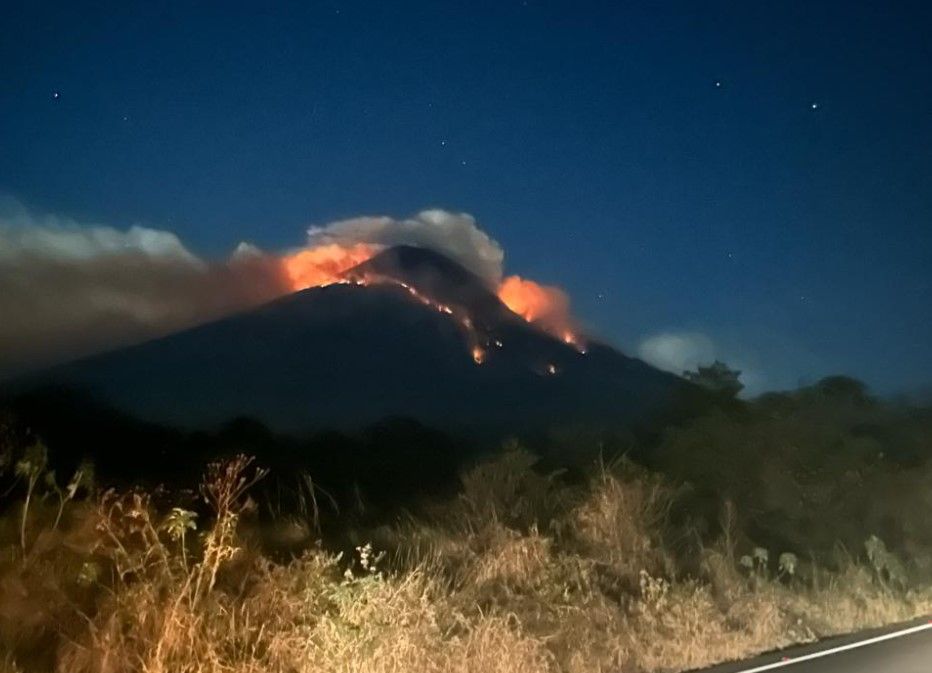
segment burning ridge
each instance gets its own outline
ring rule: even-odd
[[[404,289],[413,299],[455,320],[465,334],[470,353],[477,364],[485,363],[490,348],[501,347],[501,340],[494,336],[497,327],[519,317],[585,353],[584,343],[568,317],[568,298],[561,290],[515,276],[506,277],[497,287],[491,288],[478,276],[442,254],[423,247],[400,245],[387,248],[360,243],[348,246],[333,243],[297,252],[282,259],[283,270],[294,291],[336,284],[352,284],[362,286],[392,284]]]
[[[225,259],[203,259],[187,248],[179,237],[170,231],[133,227],[126,231],[62,219],[42,219],[26,212],[9,225],[0,220],[0,291],[9,319],[0,323],[0,377],[161,337],[264,305],[293,291],[339,283],[406,283],[428,300],[457,311],[460,322],[508,312],[569,343],[578,342],[578,330],[569,316],[569,302],[564,292],[521,277],[503,275],[504,250],[468,214],[431,209],[403,219],[387,217],[359,217],[308,228],[305,246],[285,253],[267,252],[244,241]],[[394,250],[363,274],[345,276],[351,270]],[[390,258],[410,271],[415,267],[424,273],[401,275],[386,266]],[[432,262],[415,259],[423,250],[437,253]],[[33,301],[41,293],[47,300]]]

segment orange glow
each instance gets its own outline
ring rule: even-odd
[[[559,288],[543,286],[533,281],[524,279],[516,275],[505,277],[498,289],[498,295],[501,300],[508,308],[528,321],[533,322],[552,314],[565,312],[568,302],[565,294]]]
[[[556,287],[543,285],[514,275],[504,278],[498,289],[499,299],[512,311],[528,321],[536,324],[568,344],[580,349],[580,340],[575,331],[569,313],[569,300],[565,292]]]
[[[294,291],[340,283],[352,283],[363,285],[388,283],[398,285],[420,302],[459,321],[473,343],[486,341],[477,332],[472,319],[462,308],[439,303],[402,281],[379,275],[363,274],[346,275],[347,271],[371,258],[380,251],[380,246],[363,243],[348,245],[333,243],[305,249],[280,258],[280,267],[290,290]],[[510,310],[585,353],[569,316],[569,301],[565,293],[557,287],[545,286],[518,276],[508,276],[498,287],[498,297]],[[487,352],[481,345],[475,345],[469,350],[473,359],[479,365],[487,360]],[[501,349],[502,343],[495,339],[494,345]]]
[[[480,337],[468,315],[464,313],[462,308],[448,305],[438,302],[407,283],[387,276],[369,273],[362,275],[354,274],[341,276],[332,282],[350,282],[365,286],[379,284],[395,285],[404,290],[415,300],[437,311],[458,321],[463,327],[470,342],[475,343]],[[471,355],[476,364],[482,364],[486,359],[487,355],[485,350],[477,344],[470,348]]]
[[[341,273],[369,259],[379,250],[376,246],[360,243],[347,246],[336,244],[329,244],[302,250],[282,258],[283,269],[293,291],[327,285],[342,281]]]

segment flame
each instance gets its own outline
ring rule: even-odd
[[[370,244],[358,243],[347,246],[333,243],[302,250],[282,258],[282,267],[293,291],[332,284],[343,281],[341,274],[351,268],[369,259],[377,253],[379,248]]]
[[[469,352],[477,365],[487,360],[487,351],[481,344],[502,348],[501,340],[489,341],[488,335],[481,337],[471,317],[460,307],[442,304],[423,294],[409,284],[396,279],[368,274],[357,277],[347,277],[347,271],[368,260],[381,250],[381,246],[365,243],[345,245],[331,243],[304,249],[284,256],[280,260],[280,268],[290,289],[294,291],[340,283],[351,283],[366,285],[387,283],[398,285],[420,302],[458,321],[473,344]],[[546,286],[516,275],[504,278],[498,289],[499,299],[512,311],[527,321],[535,324],[584,353],[584,347],[576,333],[569,315],[569,301],[567,295],[557,287]]]
[[[543,285],[516,275],[505,277],[498,289],[498,297],[509,309],[529,322],[535,323],[566,343],[584,352],[582,342],[575,330],[569,311],[569,299],[564,291],[556,287]]]
[[[498,295],[502,302],[511,310],[529,322],[533,322],[558,311],[564,311],[567,304],[566,296],[557,288],[543,286],[533,281],[524,279],[516,275],[505,277],[498,289]]]

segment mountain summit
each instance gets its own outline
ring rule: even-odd
[[[445,256],[426,248],[410,246],[396,246],[383,251],[346,272],[343,277],[352,280],[382,279],[416,289],[420,293],[441,304],[460,307],[476,318],[488,323],[501,323],[514,320],[516,316],[508,309],[479,277]]]

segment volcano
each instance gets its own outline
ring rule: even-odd
[[[236,417],[251,417],[281,432],[304,432],[322,428],[353,429],[390,417],[404,417],[445,429],[514,432],[580,423],[622,426],[662,411],[690,384],[595,341],[582,348],[552,335],[510,311],[480,278],[445,256],[424,248],[392,247],[344,273],[340,282],[287,295],[260,307],[149,342],[55,367],[29,380],[28,387],[54,386],[83,391],[112,407],[144,420],[190,428],[210,428]]]

